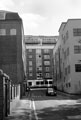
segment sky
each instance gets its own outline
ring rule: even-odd
[[[24,34],[27,35],[40,35],[55,36],[59,35],[59,33],[58,31],[62,22],[66,22],[69,19],[81,18],[81,0],[0,0],[0,10],[6,10],[14,12],[18,12],[23,21],[24,29]]]

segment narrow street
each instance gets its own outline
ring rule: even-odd
[[[32,120],[81,120],[81,99],[79,98],[72,97],[66,96],[62,94],[58,93],[58,95],[56,96],[50,97],[52,96],[46,96],[44,92],[45,91],[39,91],[37,94],[36,91],[33,91],[32,94],[32,105],[33,109]]]
[[[80,97],[72,96],[74,97],[64,95],[58,92],[57,96],[46,96],[45,91],[46,90],[31,90],[30,94],[24,97],[17,103],[16,107],[12,110],[11,115],[5,120],[81,120],[81,99]]]

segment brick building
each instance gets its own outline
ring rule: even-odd
[[[10,98],[13,99],[18,96],[22,96],[24,89],[22,86],[23,86],[23,82],[25,78],[26,74],[26,65],[25,48],[25,44],[23,36],[24,36],[23,27],[23,25],[22,20],[18,14],[18,13],[11,12],[7,11],[0,11],[0,69],[2,69],[4,73],[6,73],[9,77],[11,81],[11,85],[9,86],[10,88]]]
[[[25,36],[26,52],[27,68],[26,66],[27,70],[27,80],[30,86],[42,86],[40,87],[51,84],[52,86],[53,76],[53,69],[54,71],[53,65],[54,61],[53,60],[53,49],[56,43],[56,39],[59,37],[56,36]]]
[[[24,70],[26,71],[26,69],[23,69],[25,66],[25,64],[23,68],[23,62],[25,59],[25,54],[24,56],[25,52],[24,54],[25,50],[24,47],[22,43],[24,43],[24,40],[22,34],[24,34],[23,31],[23,26],[22,21],[18,14],[16,13],[9,12],[5,11],[0,11],[0,67],[5,73],[9,75],[13,83],[17,83],[22,82],[24,74]]]

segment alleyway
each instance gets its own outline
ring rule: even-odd
[[[39,119],[44,120],[81,120],[81,96],[69,96],[60,92],[57,93],[57,96],[46,96],[44,91],[43,90],[35,91],[37,90],[32,90],[30,95],[32,96],[28,97],[30,96],[25,96],[21,99],[17,101],[16,102],[16,107],[14,104],[14,109],[11,109],[11,114],[4,120],[41,120]]]

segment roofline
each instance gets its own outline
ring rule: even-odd
[[[69,21],[73,20],[71,21],[80,20],[81,20],[81,18],[77,18],[79,19],[75,18],[75,19],[73,18],[71,19],[67,19],[67,22],[63,22],[60,27],[59,30],[60,31],[62,24],[65,23],[63,30],[64,30]]]
[[[59,32],[63,24],[66,24],[66,22],[62,22],[58,31]]]

